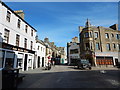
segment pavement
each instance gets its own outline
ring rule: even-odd
[[[97,67],[93,67],[92,70],[83,70],[77,69],[73,66],[60,65],[56,65],[56,66],[51,68],[51,70],[41,70],[44,68],[39,68],[27,71],[22,72],[20,72],[26,76],[23,81],[23,82],[19,84],[18,88],[116,88],[120,87],[120,80],[119,76],[120,74],[120,70],[114,67],[106,68],[105,67],[101,68]]]

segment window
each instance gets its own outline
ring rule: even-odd
[[[41,46],[38,46],[38,51],[40,47]]]
[[[28,25],[25,25],[25,31],[27,34],[28,26]]]
[[[27,48],[27,39],[25,37],[24,42],[24,48]]]
[[[120,50],[120,44],[117,44],[117,49]]]
[[[31,31],[31,36],[33,36],[33,28]]]
[[[89,33],[87,31],[85,34],[86,39],[87,38],[89,37]]]
[[[89,43],[84,44],[86,45],[86,49],[88,50],[90,46],[89,47]]]
[[[18,18],[18,28],[20,28],[20,24],[21,22]]]
[[[9,41],[9,30],[5,29],[4,34],[4,39],[7,44]]]
[[[114,42],[113,45],[113,49],[116,49],[116,46]]]
[[[16,34],[16,46],[19,46],[20,35]]]
[[[8,11],[7,12],[6,20],[9,22],[10,22],[11,13]]]
[[[111,37],[114,37],[114,34],[112,32]]]
[[[119,34],[116,34],[116,39],[120,39]]]
[[[91,46],[91,49],[93,49],[92,44],[92,42],[90,46]]]
[[[70,52],[70,54],[74,54],[78,53],[78,49],[71,49]]]
[[[120,52],[120,44],[118,44],[118,49]]]
[[[92,37],[92,32],[90,32],[90,37]]]
[[[93,37],[98,38],[98,32],[95,32],[94,36],[95,34],[95,36]]]
[[[96,50],[100,50],[100,46],[99,43],[96,43]]]
[[[33,42],[31,40],[31,51],[33,47]]]
[[[106,45],[107,50],[111,50],[110,45],[109,43],[107,44]]]
[[[42,48],[41,46],[41,50],[42,52]]]
[[[109,34],[107,33],[105,33],[105,38],[109,38]]]
[[[14,60],[15,56],[14,58],[15,54],[12,52],[6,52],[6,56],[5,67],[8,68],[13,68],[14,64]]]

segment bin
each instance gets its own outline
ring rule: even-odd
[[[2,90],[6,90],[17,89],[17,83],[19,71],[19,69],[3,69],[2,72]]]

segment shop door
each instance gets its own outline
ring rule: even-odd
[[[38,69],[40,66],[40,56],[38,56]]]
[[[28,56],[29,55],[25,54],[24,64],[24,68],[25,72],[27,68],[27,60]]]
[[[42,57],[42,67],[44,67],[44,57]]]
[[[116,66],[118,66],[118,59],[116,57],[115,62]]]

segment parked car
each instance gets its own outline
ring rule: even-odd
[[[91,70],[92,68],[90,62],[89,64],[89,60],[85,59],[81,59],[77,61],[77,68],[83,69],[87,69],[87,68]]]
[[[120,61],[117,66],[117,68],[120,68]]]

